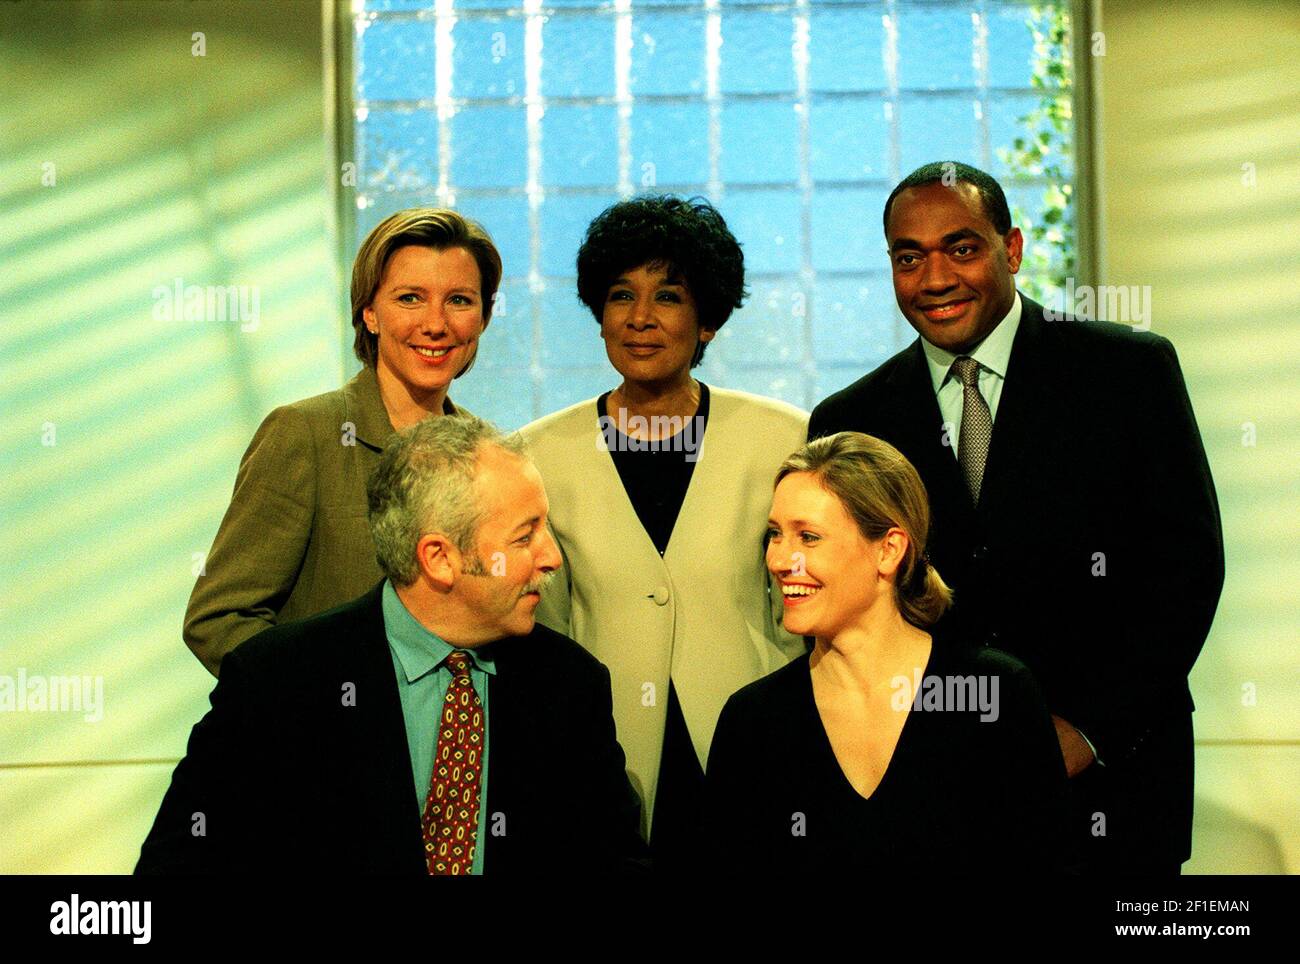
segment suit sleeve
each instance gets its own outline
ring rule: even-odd
[[[250,720],[249,687],[239,662],[231,660],[210,696],[211,709],[192,729],[185,756],[177,766],[151,830],[143,844],[135,874],[207,874],[240,869],[249,838],[245,804],[257,782],[259,753]]]
[[[1225,565],[1220,512],[1210,468],[1173,344],[1163,338],[1154,345],[1146,435],[1137,442],[1147,450],[1144,492],[1150,502],[1151,542],[1161,565],[1157,578],[1163,584],[1156,607],[1147,620],[1149,647],[1157,663],[1181,679],[1189,673],[1210,631],[1225,577]]]
[[[193,590],[186,611],[183,634],[187,645],[215,677],[225,654],[255,634],[275,624],[278,613],[297,582],[310,537],[316,500],[316,461],[313,440],[304,414],[292,407],[279,408],[267,416],[253,438],[240,464],[233,496]]]
[[[1136,388],[1133,465],[1140,467],[1129,526],[1142,537],[1127,583],[1127,610],[1133,616],[1115,630],[1123,635],[1123,651],[1131,655],[1131,676],[1086,718],[1070,721],[1088,734],[1102,760],[1121,759],[1134,755],[1146,737],[1150,705],[1166,705],[1185,689],[1187,677],[1209,633],[1224,581],[1224,555],[1220,514],[1210,469],[1174,347],[1161,337],[1148,343]]]

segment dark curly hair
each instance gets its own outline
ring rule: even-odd
[[[609,287],[624,272],[648,264],[664,264],[670,277],[683,282],[695,301],[700,328],[717,331],[746,297],[742,249],[719,212],[703,197],[684,199],[671,195],[637,197],[610,206],[591,222],[577,256],[578,296],[600,323]],[[692,368],[701,361],[707,344],[701,340],[692,359]]]

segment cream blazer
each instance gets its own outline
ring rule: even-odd
[[[808,414],[781,401],[710,386],[710,412],[691,481],[664,557],[660,556],[632,507],[600,430],[595,397],[535,421],[520,431],[544,481],[550,507],[550,523],[565,562],[546,589],[536,614],[540,622],[575,639],[610,669],[617,736],[627,756],[629,774],[642,799],[643,834],[651,824],[665,727],[670,673],[698,759],[704,767],[721,707],[734,692],[806,652],[804,642],[781,628],[783,605],[779,591],[771,591],[763,544],[776,470],[784,459],[806,441]]]

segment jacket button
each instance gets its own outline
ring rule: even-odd
[[[666,605],[670,597],[670,593],[668,588],[664,586],[657,586],[654,590],[651,596],[658,606]]]
[[[974,548],[971,553],[972,562],[982,562],[988,557],[989,551],[988,547],[984,545],[981,545]]]

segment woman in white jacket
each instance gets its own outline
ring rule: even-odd
[[[552,529],[565,557],[565,566],[544,593],[538,620],[575,638],[611,671],[615,718],[631,778],[643,799],[643,828],[660,869],[685,869],[698,854],[704,765],[721,708],[732,693],[807,651],[803,642],[780,627],[782,601],[769,585],[763,543],[773,477],[784,459],[806,441],[807,414],[784,402],[708,386],[690,377],[709,343],[745,295],[743,254],[720,214],[704,200],[662,196],[621,201],[593,220],[577,258],[579,296],[598,320],[606,352],[621,381],[613,390],[533,422],[521,430],[547,487]]]

